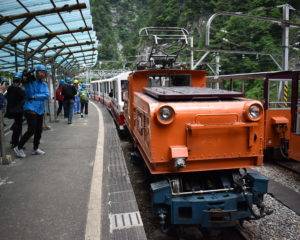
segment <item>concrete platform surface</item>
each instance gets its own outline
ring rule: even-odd
[[[60,118],[58,123],[50,123],[51,129],[43,132],[40,147],[47,153],[43,155],[31,155],[32,140],[25,145],[27,157],[23,159],[15,158],[11,165],[0,165],[0,239],[11,240],[59,239],[63,240],[90,239],[100,239],[99,235],[103,239],[146,239],[142,223],[128,176],[126,167],[115,128],[106,109],[102,108],[98,111],[95,104],[89,103],[90,112],[88,118],[82,118],[78,115],[74,115],[73,124],[69,125],[65,119]],[[100,222],[93,222],[87,221],[88,213],[96,209],[90,209],[91,184],[94,180],[95,170],[101,173],[97,183],[101,182],[102,186],[95,185],[101,199],[93,199],[102,206],[100,213],[93,213],[100,216]],[[99,120],[104,119],[103,125],[104,129],[104,146],[97,146],[98,140]],[[94,169],[96,153],[100,154],[102,149],[103,169]],[[102,229],[100,233],[87,238],[86,229]],[[7,152],[15,155],[8,147],[11,134],[7,134],[6,138]]]

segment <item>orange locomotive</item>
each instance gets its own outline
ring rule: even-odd
[[[205,88],[205,72],[189,70],[148,70],[133,72],[129,78],[129,94],[125,102],[125,116],[127,125],[135,140],[138,148],[152,174],[187,172],[228,169],[234,169],[261,166],[263,157],[263,138],[264,134],[263,107],[259,101],[242,98],[241,93]],[[177,161],[182,162],[183,166],[177,165]]]
[[[255,204],[263,211],[263,196],[267,191],[267,179],[259,174],[247,173],[238,169],[258,166],[262,166],[264,142],[264,118],[263,106],[259,101],[243,98],[242,93],[205,88],[206,82],[206,72],[195,70],[163,69],[153,69],[137,71],[130,74],[128,80],[128,90],[124,95],[124,112],[126,124],[135,142],[137,148],[151,174],[155,176],[155,180],[151,183],[152,201],[154,212],[159,216],[162,230],[166,230],[168,225],[195,224],[205,227],[227,227],[236,225],[238,220],[262,217],[254,213],[251,206]]]
[[[264,95],[265,99],[264,103],[265,115],[265,148],[267,149],[267,153],[272,153],[274,149],[279,148],[282,156],[286,159],[289,158],[300,162],[300,118],[299,103],[300,83],[299,85],[300,77],[300,71],[283,71],[281,72],[267,74],[264,83]],[[285,81],[284,92],[284,98],[281,100],[276,93],[280,92],[280,83]]]

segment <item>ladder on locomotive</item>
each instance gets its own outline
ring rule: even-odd
[[[187,30],[183,28],[171,27],[148,27],[142,28],[139,32],[139,36],[143,38],[142,44],[140,48],[139,61],[138,65],[147,64],[149,68],[157,68],[160,64],[162,68],[172,68],[180,52],[184,49],[189,45],[189,34]]]

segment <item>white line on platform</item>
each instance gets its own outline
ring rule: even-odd
[[[103,118],[102,113],[96,105],[92,102],[89,102],[97,109],[99,118],[99,124],[98,137],[96,149],[95,160],[93,169],[93,173],[91,186],[89,203],[88,207],[87,220],[85,235],[85,240],[101,240],[101,202],[102,198],[101,194],[102,190],[103,165],[103,151],[104,137]]]

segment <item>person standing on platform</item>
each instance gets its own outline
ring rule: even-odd
[[[80,99],[78,95],[79,91],[79,82],[78,80],[74,80],[74,85],[77,91],[77,93],[75,97],[74,108],[74,112],[75,114],[79,114],[80,112]]]
[[[16,72],[13,76],[13,84],[7,88],[7,107],[5,117],[6,117],[10,119],[14,119],[14,122],[11,128],[12,132],[11,144],[12,148],[15,148],[19,143],[20,138],[22,133],[23,113],[23,107],[25,99],[25,93],[21,86],[22,77],[22,73]]]
[[[57,111],[57,117],[58,117],[62,110],[63,106],[64,96],[62,94],[62,89],[65,82],[64,80],[60,80],[59,85],[59,86],[56,90],[56,99],[58,102],[58,106],[59,104]],[[66,112],[64,108],[64,112],[65,118],[66,116],[65,112]]]
[[[4,102],[4,93],[6,92],[7,88],[7,86],[5,82],[0,82],[0,110],[4,109],[3,108]]]
[[[27,156],[23,150],[24,145],[28,141],[30,137],[34,135],[33,148],[32,154],[37,155],[41,155],[46,153],[39,148],[40,141],[42,134],[43,127],[44,107],[44,101],[48,99],[49,95],[49,90],[47,85],[44,81],[47,76],[47,68],[43,65],[37,65],[34,73],[23,71],[23,79],[25,90],[25,95],[26,97],[24,107],[24,114],[27,120],[27,124],[28,126],[27,131],[21,138],[18,145],[13,149],[18,157],[24,158]]]
[[[73,112],[74,103],[75,99],[75,95],[77,94],[77,91],[74,85],[72,85],[72,80],[69,76],[65,79],[65,83],[62,89],[62,94],[64,97],[64,103],[65,109],[67,113],[68,120],[68,124],[72,124]]]
[[[86,84],[84,83],[82,83],[81,88],[79,92],[79,96],[81,104],[81,115],[82,119],[84,117],[83,113],[83,109],[85,109],[85,113],[84,113],[86,117],[88,114],[88,105],[90,94],[86,88]]]
[[[4,99],[3,100],[3,111],[5,111],[7,106],[7,89],[9,85],[9,82],[7,78],[3,77],[4,78],[1,78],[0,82],[1,84],[6,86],[6,89],[3,94]]]

